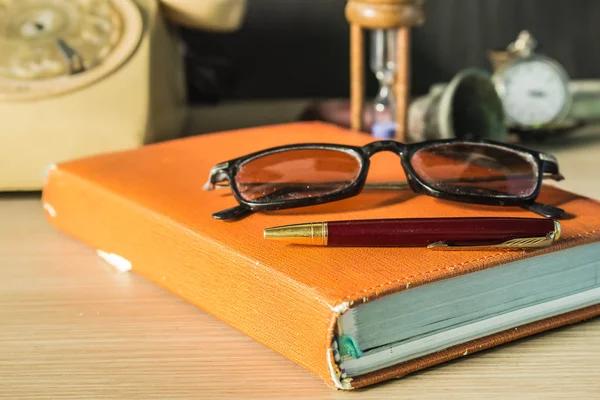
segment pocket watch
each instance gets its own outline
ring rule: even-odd
[[[0,101],[15,101],[30,100],[59,95],[76,90],[100,80],[113,72],[127,60],[135,50],[141,39],[143,29],[142,16],[134,1],[127,0],[0,0]]]
[[[531,132],[560,131],[578,126],[579,122],[569,116],[572,105],[572,96],[569,86],[570,79],[566,71],[557,60],[535,52],[537,42],[528,31],[522,31],[515,42],[509,45],[505,52],[496,52],[491,54],[494,71],[492,79],[503,104],[507,126],[511,130],[523,133]]]

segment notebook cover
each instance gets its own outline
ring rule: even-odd
[[[547,185],[542,191],[541,201],[563,207],[571,218],[562,222],[562,236],[559,242],[547,249],[466,251],[433,251],[422,248],[336,248],[292,246],[262,239],[263,229],[270,226],[321,220],[400,217],[499,216],[531,217],[536,215],[519,208],[483,206],[449,202],[408,192],[366,192],[354,198],[318,206],[254,215],[237,222],[215,221],[210,214],[237,204],[227,188],[206,192],[201,189],[213,164],[257,150],[286,143],[325,142],[361,145],[372,141],[371,137],[321,122],[299,122],[191,137],[150,145],[137,149],[93,156],[60,164],[50,169],[43,193],[43,202],[49,222],[65,233],[131,266],[132,270],[202,309],[307,369],[334,388],[349,389],[367,386],[539,332],[599,315],[600,304],[477,340],[353,379],[343,379],[334,360],[332,341],[337,318],[348,309],[400,291],[524,258],[596,241],[600,235],[600,203]],[[372,158],[369,180],[403,180],[403,174],[397,155],[380,153]]]

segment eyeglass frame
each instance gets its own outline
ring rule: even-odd
[[[563,180],[564,176],[559,171],[558,161],[553,155],[510,144],[485,139],[471,140],[452,138],[426,141],[408,144],[392,140],[379,140],[361,146],[327,143],[303,143],[282,145],[257,151],[217,164],[211,168],[208,180],[202,189],[209,191],[217,187],[219,182],[227,180],[238,205],[212,214],[213,218],[223,220],[240,219],[255,212],[272,211],[310,206],[338,201],[356,196],[362,192],[366,182],[370,166],[370,158],[376,153],[388,151],[398,155],[410,189],[416,194],[427,195],[439,199],[471,204],[502,206],[519,206],[545,217],[559,219],[565,214],[564,210],[553,206],[535,202],[542,188],[543,179]],[[530,195],[523,197],[510,196],[460,195],[450,193],[430,187],[419,176],[410,163],[413,155],[419,150],[436,145],[457,143],[493,145],[532,156],[536,164],[538,176],[535,189]],[[255,159],[281,152],[307,149],[318,150],[331,150],[340,151],[354,156],[360,161],[360,171],[352,183],[341,190],[319,196],[275,201],[264,203],[244,199],[235,182],[235,178],[241,166]]]

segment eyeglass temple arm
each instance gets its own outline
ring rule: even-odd
[[[251,209],[242,205],[238,205],[233,207],[226,209],[220,211],[212,214],[212,218],[220,220],[236,220],[241,219],[255,212]]]
[[[542,173],[544,178],[552,179],[558,181],[565,179],[563,175],[559,172],[559,168],[557,160],[554,156],[544,153],[540,153],[540,157],[542,161]]]
[[[549,218],[559,219],[563,218],[565,214],[565,210],[551,205],[535,202],[528,205],[523,206],[523,208],[542,216]]]
[[[224,162],[216,165],[211,168],[207,182],[203,186],[203,190],[210,191],[222,185],[220,182],[227,181],[229,180],[226,170],[228,166],[228,162]]]

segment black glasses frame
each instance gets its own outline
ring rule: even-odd
[[[388,140],[375,141],[363,146],[357,146],[323,143],[303,143],[279,146],[255,152],[217,164],[211,169],[208,181],[204,186],[204,190],[211,190],[227,181],[239,205],[213,214],[213,218],[223,220],[232,220],[239,219],[258,211],[270,211],[310,206],[342,200],[355,196],[362,192],[369,170],[371,156],[377,153],[387,151],[395,153],[400,157],[401,165],[406,176],[408,185],[413,192],[430,196],[440,199],[465,203],[502,206],[519,206],[546,217],[558,219],[564,215],[564,210],[550,205],[540,204],[535,201],[540,192],[544,177],[558,181],[565,179],[559,172],[558,162],[555,157],[549,154],[532,150],[517,146],[483,139],[468,141],[457,139],[442,139],[409,144]],[[535,189],[530,195],[523,197],[495,195],[491,196],[472,194],[454,194],[438,190],[425,183],[413,169],[410,160],[417,151],[434,145],[455,143],[474,144],[483,144],[497,146],[531,156],[537,164],[538,178]],[[245,164],[255,159],[280,152],[307,149],[320,149],[340,151],[356,156],[360,163],[360,171],[354,182],[345,188],[333,193],[307,198],[266,202],[260,202],[245,200],[236,186],[235,178],[240,168]]]

